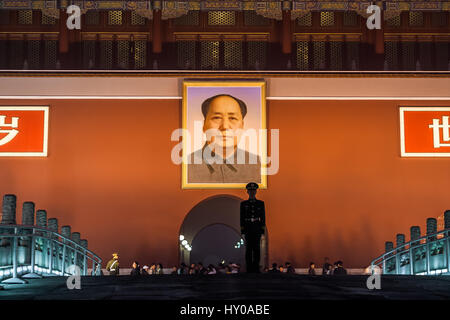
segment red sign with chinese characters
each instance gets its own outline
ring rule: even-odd
[[[48,107],[36,106],[0,106],[0,156],[47,156],[48,124],[48,115],[49,111]]]
[[[450,107],[400,107],[401,153],[402,157],[450,157]]]

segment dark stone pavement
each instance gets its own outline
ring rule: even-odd
[[[185,276],[173,275],[155,275],[143,277],[137,279],[126,276],[113,277],[109,276],[95,277],[81,277],[81,290],[69,290],[66,285],[66,277],[56,277],[28,280],[28,284],[22,285],[3,285],[5,290],[0,290],[0,300],[186,300],[232,301],[245,300],[353,300],[450,300],[450,276],[381,276],[381,290],[369,290],[366,286],[367,276],[358,275],[329,277],[285,274],[235,274],[228,275]]]

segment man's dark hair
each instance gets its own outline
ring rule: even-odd
[[[240,107],[242,118],[244,118],[247,112],[247,108],[245,102],[231,95],[225,94],[218,94],[220,95],[216,95],[207,99],[203,102],[201,107],[203,116],[204,116],[205,120],[209,109],[210,105],[213,100],[218,97],[225,96],[230,97],[236,101],[237,101]]]

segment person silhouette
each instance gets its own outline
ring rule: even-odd
[[[246,250],[245,256],[246,262],[246,269],[248,273],[260,273],[259,265],[260,259],[260,243],[261,235],[265,233],[265,207],[263,201],[256,199],[256,193],[258,188],[258,184],[254,182],[251,182],[246,185],[247,192],[249,195],[249,199],[241,202],[240,207],[240,216],[241,234],[243,234],[245,238]]]

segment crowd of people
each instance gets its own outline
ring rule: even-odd
[[[173,266],[171,269],[170,274],[185,275],[197,275],[220,274],[231,274],[240,273],[241,265],[230,262],[230,264],[220,263],[216,266],[210,263],[206,268],[201,261],[197,264],[193,263],[188,266],[184,262],[179,266]],[[141,268],[138,262],[134,261],[132,265],[131,276],[147,275],[160,274],[164,274],[162,263],[154,264],[150,266],[145,265]]]
[[[326,257],[322,268],[322,275],[345,275],[347,274],[347,270],[343,267],[343,263],[341,260],[334,262],[334,264],[333,265],[329,263],[329,258]],[[308,274],[311,275],[316,275],[315,263],[310,261],[310,265],[308,270]]]
[[[227,264],[221,262],[216,265],[209,264],[206,268],[201,261],[197,264],[193,263],[188,266],[185,263],[181,263],[180,266],[173,266],[171,269],[170,274],[183,275],[200,275],[223,274],[236,274],[241,272],[241,264],[231,262]],[[141,267],[138,261],[134,261],[132,265],[131,274],[133,276],[158,275],[165,274],[163,266],[161,263],[153,263],[149,266],[145,265]],[[347,271],[343,266],[343,262],[339,260],[332,264],[329,262],[329,258],[325,258],[322,268],[322,275],[346,275]],[[296,270],[290,262],[286,262],[279,266],[274,262],[271,268],[267,267],[263,269],[262,273],[296,273]],[[119,275],[118,253],[114,253],[112,261],[108,262],[107,269],[112,275]],[[308,272],[309,275],[316,275],[315,262],[310,262]]]

